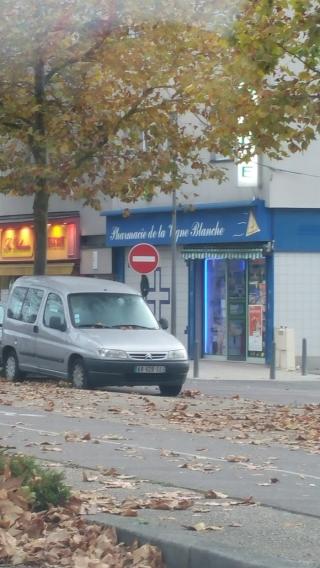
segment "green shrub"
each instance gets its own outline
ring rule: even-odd
[[[56,506],[63,505],[67,502],[71,495],[70,490],[64,483],[64,473],[47,469],[41,468],[40,475],[30,481],[29,487],[35,497],[33,508],[38,511],[46,509],[50,506]]]
[[[67,502],[71,495],[70,490],[64,482],[64,473],[51,470],[42,466],[32,457],[21,455],[7,455],[3,449],[0,453],[0,476],[4,473],[6,466],[9,467],[12,477],[19,477],[21,480],[21,486],[25,491],[28,498],[31,502],[33,510],[38,511],[47,509],[51,506],[58,506],[63,505]]]

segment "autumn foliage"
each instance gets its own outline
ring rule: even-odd
[[[168,192],[209,178],[224,179],[224,171],[210,164],[209,151],[244,159],[256,152],[279,158],[289,151],[304,150],[315,136],[319,125],[319,43],[317,33],[317,0],[268,0],[226,3],[221,0],[187,3],[180,0],[143,2],[136,0],[59,0],[2,0],[0,27],[0,192],[33,196],[36,246],[34,272],[45,273],[48,199],[52,193],[98,207],[100,194],[119,197],[128,203],[139,198],[150,199],[158,192]]]

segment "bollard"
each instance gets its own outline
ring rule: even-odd
[[[274,341],[272,344],[271,358],[270,367],[270,376],[269,378],[273,380],[276,379],[276,344]]]
[[[302,341],[302,354],[301,371],[303,376],[305,376],[307,373],[307,342],[306,338],[303,338]]]
[[[194,346],[194,354],[193,373],[193,378],[199,378],[199,341],[195,341]]]

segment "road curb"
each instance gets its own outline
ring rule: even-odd
[[[279,557],[259,558],[253,559],[248,546],[248,554],[240,553],[235,549],[223,547],[214,543],[210,547],[197,544],[196,541],[198,534],[186,531],[185,539],[176,532],[158,527],[158,534],[155,534],[156,527],[151,525],[142,525],[138,519],[118,517],[108,514],[87,515],[87,520],[92,523],[96,523],[114,527],[117,532],[120,541],[130,546],[136,539],[141,544],[151,544],[159,547],[163,554],[166,568],[276,568],[296,568],[296,562],[282,561]]]

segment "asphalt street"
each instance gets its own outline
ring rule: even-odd
[[[213,380],[189,379],[186,384],[186,388],[196,388],[200,389],[202,393],[220,396],[230,396],[238,394],[242,397],[254,400],[258,399],[277,404],[293,404],[295,405],[313,403],[320,403],[320,377],[313,380],[296,380],[290,381],[264,380],[240,380],[238,379],[225,381],[221,380]]]
[[[320,545],[318,537],[320,526],[320,464],[319,453],[308,452],[296,446],[290,447],[271,442],[255,445],[245,440],[238,440],[204,432],[198,433],[174,429],[155,422],[148,424],[148,415],[142,424],[135,423],[134,414],[142,410],[136,407],[133,392],[137,392],[137,400],[147,393],[157,401],[156,389],[116,389],[117,404],[121,399],[122,408],[131,408],[129,416],[109,412],[105,417],[81,416],[80,405],[77,417],[61,412],[45,412],[36,406],[26,405],[0,405],[0,426],[1,444],[52,463],[57,462],[65,470],[69,484],[83,489],[82,471],[97,471],[102,468],[113,468],[140,481],[137,488],[110,490],[118,496],[139,496],[154,492],[183,490],[193,492],[202,498],[206,491],[214,490],[226,494],[229,498],[244,501],[250,497],[255,507],[238,507],[232,512],[202,504],[198,512],[178,511],[171,512],[145,511],[140,519],[125,519],[111,515],[100,515],[99,519],[116,524],[121,529],[143,529],[147,540],[156,542],[160,535],[182,545],[201,543],[205,548],[220,550],[222,557],[226,547],[235,556],[240,550],[243,558],[274,555],[261,566],[279,567],[288,560],[291,567],[319,568]],[[294,404],[319,403],[319,382],[288,384],[284,383],[203,381],[193,380],[186,383],[186,389],[199,389],[202,393],[227,397],[239,395],[247,398],[264,400],[278,404]],[[207,524],[234,527],[221,533],[200,534],[189,533],[184,527],[204,520]],[[77,441],[66,441],[66,432],[75,432],[80,435]],[[88,431],[91,435],[88,440],[79,441]],[[229,461],[230,455],[240,459],[236,462]],[[115,389],[109,389],[111,398]]]
[[[126,424],[101,420],[68,418],[60,415],[37,412],[25,413],[18,409],[5,409],[0,407],[0,425],[2,432],[9,432],[8,444],[18,449],[41,458],[47,457],[50,449],[43,450],[40,444],[48,440],[61,450],[58,458],[61,463],[70,463],[89,468],[98,465],[105,467],[115,467],[131,475],[154,482],[172,486],[204,491],[212,489],[213,481],[216,490],[225,492],[231,497],[240,499],[250,495],[263,504],[285,510],[320,517],[320,464],[319,455],[312,455],[279,447],[267,447],[233,443],[226,440],[213,439],[208,436],[194,435],[184,432],[165,431],[147,427],[131,427]],[[83,435],[87,432],[101,443],[87,443],[83,452],[83,444],[64,441],[65,432],[76,431]],[[214,472],[214,478],[201,472],[177,466],[196,461],[217,466],[218,470]],[[241,463],[231,463],[227,461],[226,456],[240,454],[246,458]],[[271,477],[280,480],[270,486],[260,485],[269,482]],[[117,440],[103,439],[106,435],[121,439]],[[167,455],[163,457],[164,449]],[[198,451],[205,447],[205,451]]]

